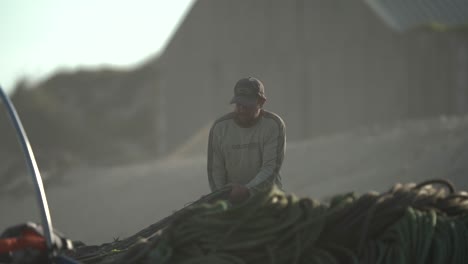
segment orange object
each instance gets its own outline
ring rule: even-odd
[[[36,249],[40,251],[44,251],[48,249],[44,237],[39,234],[33,230],[29,229],[25,229],[21,234],[21,236],[19,237],[0,239],[0,254],[21,250],[29,248]]]

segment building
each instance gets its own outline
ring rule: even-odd
[[[287,124],[288,139],[293,140],[306,138],[369,124],[384,123],[398,120],[467,113],[468,106],[468,30],[437,31],[427,27],[407,31],[397,30],[382,19],[370,1],[324,0],[296,0],[292,1],[270,0],[201,0],[196,2],[165,50],[159,62],[160,80],[158,86],[158,114],[156,129],[160,143],[160,153],[166,153],[180,145],[191,136],[212,123],[215,118],[231,109],[228,103],[232,95],[233,85],[242,76],[256,76],[265,83],[267,102],[266,108],[280,114]]]

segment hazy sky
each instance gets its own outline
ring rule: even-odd
[[[102,65],[132,66],[161,51],[182,19],[195,0],[13,0],[0,0],[0,83],[6,91],[12,89],[16,79],[21,76],[27,76],[34,80],[43,78],[59,68],[73,69],[81,67],[94,67]]]

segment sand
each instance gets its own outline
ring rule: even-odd
[[[434,119],[410,121],[358,129],[298,142],[288,142],[286,155],[282,170],[283,183],[286,191],[302,196],[322,199],[340,193],[352,191],[361,193],[373,190],[383,192],[398,182],[416,182],[433,178],[444,178],[452,180],[459,189],[468,189],[468,139],[468,117],[442,117]],[[206,173],[205,138],[199,135],[195,138],[200,142],[190,142],[190,150],[174,153],[167,158],[144,163],[109,167],[95,168],[83,166],[72,168],[65,174],[60,182],[48,186],[46,190],[54,226],[73,240],[80,240],[88,244],[99,244],[129,236],[181,208],[188,203],[209,192]],[[39,222],[39,212],[31,187],[30,194],[19,197],[2,197],[0,201],[0,231],[11,225],[30,220]]]

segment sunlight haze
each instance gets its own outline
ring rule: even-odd
[[[151,0],[118,1],[112,0],[85,0],[77,1],[43,0],[32,1],[20,0],[6,0],[0,2],[0,34],[1,38],[0,61],[0,83],[7,92],[12,89],[17,79],[23,76],[30,80],[36,80],[44,78],[58,69],[72,69],[86,67],[112,66],[125,67],[135,65],[156,54],[162,50],[179,23],[191,6],[194,0],[181,0],[173,1]]]

